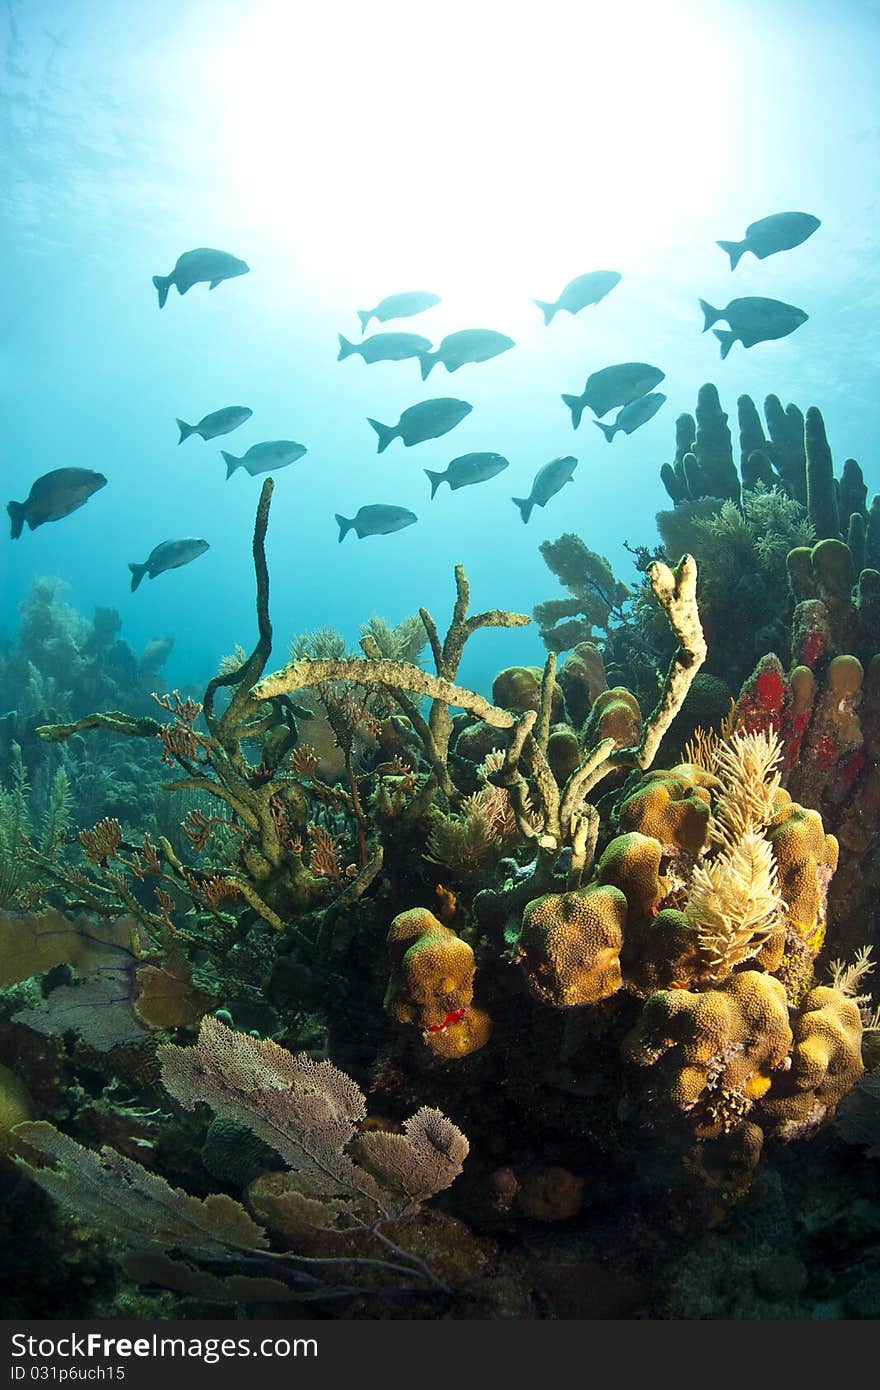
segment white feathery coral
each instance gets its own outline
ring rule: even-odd
[[[734,732],[727,740],[711,747],[712,771],[719,779],[722,787],[715,800],[709,828],[710,840],[717,850],[693,871],[686,913],[698,932],[707,978],[721,980],[736,966],[758,954],[782,922],[785,904],[779,892],[772,846],[763,834],[772,817],[780,782],[779,763],[782,749],[776,734]]]
[[[747,829],[764,830],[772,818],[775,799],[781,785],[781,775],[778,769],[782,750],[780,741],[776,735],[762,732],[746,733],[737,730],[717,750],[713,771],[722,783],[722,790],[716,801],[709,827],[710,840],[720,846],[730,848]]]
[[[780,924],[784,903],[779,893],[771,844],[751,827],[725,852],[697,866],[692,877],[686,915],[698,930],[700,946],[710,979],[723,979],[736,965],[757,955]]]

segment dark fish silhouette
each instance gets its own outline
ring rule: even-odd
[[[581,396],[563,394],[562,399],[571,411],[573,428],[578,429],[584,408],[588,405],[599,418],[615,406],[624,406],[653,390],[664,379],[665,373],[656,367],[642,363],[624,363],[605,368],[591,374]]]
[[[379,333],[365,339],[360,343],[354,344],[339,333],[340,347],[337,360],[341,361],[353,354],[361,355],[364,361],[370,364],[382,361],[397,361],[419,356],[431,348],[431,341],[419,335],[404,333]]]
[[[373,504],[360,507],[354,518],[349,519],[339,514],[334,514],[339,527],[339,544],[349,531],[354,529],[359,539],[374,535],[385,535],[404,528],[416,522],[418,517],[408,509],[386,504]]]
[[[139,668],[142,674],[158,671],[166,662],[174,645],[174,639],[165,635],[149,639],[140,657]]]
[[[365,311],[357,311],[363,334],[372,317],[383,323],[396,318],[413,316],[441,302],[440,297],[429,293],[415,291],[397,293],[384,298],[372,309]]]
[[[716,244],[729,255],[732,271],[746,251],[750,251],[759,259],[793,248],[803,243],[821,224],[819,219],[812,215],[800,212],[784,212],[765,217],[749,225],[743,240],[739,242],[719,240]]]
[[[228,253],[211,248],[198,248],[180,255],[172,272],[167,276],[156,275],[151,278],[158,293],[159,308],[164,307],[170,287],[176,286],[180,295],[184,295],[195,284],[205,282],[213,289],[224,280],[242,275],[249,272],[249,266],[242,260]]]
[[[548,501],[559,492],[564,485],[572,479],[578,460],[572,456],[558,457],[537,470],[528,499],[513,497],[513,502],[519,508],[523,522],[527,523],[535,506],[545,506]]]
[[[135,592],[146,573],[151,579],[168,570],[186,565],[207,551],[209,543],[203,539],[195,538],[182,538],[163,542],[156,546],[143,564],[128,563],[132,575],[131,590]]]
[[[665,394],[656,392],[641,397],[621,409],[612,424],[606,424],[598,420],[592,422],[605,434],[606,440],[610,443],[617,432],[621,431],[629,435],[653,417],[665,402],[667,398]]]
[[[491,330],[473,329],[460,331],[444,337],[435,352],[425,351],[420,354],[422,380],[426,379],[435,365],[442,363],[450,373],[469,363],[478,363],[486,361],[510,349],[515,345],[512,339],[505,335]]]
[[[198,434],[206,441],[233,431],[248,420],[254,414],[250,408],[238,406],[230,406],[206,415],[195,425],[190,425],[178,418],[176,422],[180,431],[179,445],[193,434]]]
[[[73,467],[53,470],[42,476],[33,483],[28,497],[24,503],[10,501],[6,507],[11,521],[11,539],[20,538],[25,521],[32,531],[45,523],[64,518],[83,505],[97,491],[106,486],[107,480],[103,474],[91,470]]]
[[[435,398],[412,406],[403,411],[396,426],[389,426],[372,419],[367,419],[378,435],[378,453],[382,453],[395,438],[400,437],[407,448],[426,440],[442,436],[459,424],[474,408],[468,403],[454,398]]]
[[[752,296],[732,300],[725,309],[716,309],[704,300],[699,301],[704,314],[704,332],[720,319],[728,321],[729,330],[713,330],[721,345],[721,359],[725,359],[734,343],[739,340],[746,349],[762,342],[782,338],[792,333],[808,319],[806,312],[794,306],[768,298]]]
[[[497,453],[483,452],[475,452],[464,455],[452,460],[444,472],[424,470],[431,483],[431,499],[433,499],[441,483],[447,481],[452,491],[491,479],[509,466],[509,461]]]
[[[600,302],[622,279],[620,273],[613,271],[595,271],[578,276],[567,284],[555,302],[547,302],[536,299],[532,301],[543,311],[545,326],[549,325],[556,313],[564,310],[574,315],[587,306]]]
[[[306,446],[294,441],[281,440],[264,442],[251,446],[243,456],[235,456],[225,451],[220,451],[227,467],[227,482],[237,468],[242,467],[252,476],[288,466],[305,455],[307,451]]]

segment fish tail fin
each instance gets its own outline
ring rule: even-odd
[[[341,334],[339,334],[339,351],[337,361],[343,360],[357,351],[357,348]]]
[[[179,445],[196,432],[196,427],[188,424],[177,417],[176,422],[180,432]]]
[[[426,469],[423,470],[430,481],[431,485],[431,499],[432,501],[439,486],[446,478],[446,473],[433,471]]]
[[[700,299],[699,302],[704,315],[704,325],[702,331],[705,332],[722,316],[722,311],[717,310],[705,300]]]
[[[528,522],[535,504],[529,497],[525,499],[514,497],[512,499],[515,505],[519,508],[521,515],[524,524]]]
[[[361,324],[361,332],[364,333],[372,317],[372,311],[356,311]]]
[[[160,309],[164,307],[170,287],[172,282],[171,277],[166,277],[155,275],[152,278],[152,282],[158,293],[158,303]]]
[[[421,374],[421,379],[425,381],[438,360],[438,356],[427,352],[419,353],[419,358]]]
[[[730,266],[731,272],[735,269],[741,257],[747,248],[745,242],[736,242],[720,240],[715,243],[729,256],[731,264]]]
[[[129,568],[132,574],[131,585],[131,591],[134,592],[138,587],[142,579],[148,568],[147,564],[138,564],[129,562]]]
[[[554,303],[549,303],[536,299],[532,301],[541,309],[544,316],[544,321],[546,327],[550,324],[557,311],[557,305]]]
[[[377,452],[382,453],[397,435],[397,426],[389,426],[368,417],[368,422],[376,432],[378,437],[378,447]]]
[[[736,340],[736,336],[733,331],[713,329],[713,333],[718,339],[721,345],[721,359],[724,360],[727,356]]]
[[[349,519],[339,514],[335,514],[335,519],[339,527],[339,532],[338,543],[341,543],[349,530],[353,528],[355,524],[354,519]]]
[[[225,451],[221,451],[222,456],[226,464],[227,471],[226,478],[228,480],[236,469],[242,462],[241,458],[235,456]]]
[[[593,422],[604,434],[607,442],[611,443],[618,428],[615,423],[607,424],[595,419]]]
[[[578,396],[563,394],[561,398],[571,411],[573,428],[577,429],[581,421],[584,408],[584,401]]]
[[[25,519],[25,508],[23,504],[11,500],[6,507],[11,521],[11,539],[15,539],[19,538],[22,532]]]

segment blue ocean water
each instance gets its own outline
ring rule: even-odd
[[[0,628],[13,635],[17,608],[36,575],[58,575],[79,611],[113,604],[134,647],[161,633],[176,639],[166,675],[171,685],[203,681],[237,642],[250,646],[255,630],[250,538],[260,482],[239,471],[227,483],[220,453],[278,437],[304,442],[307,456],[277,474],[268,547],[276,666],[294,634],[332,623],[352,642],[374,612],[394,622],[425,604],[445,625],[456,561],[466,565],[475,606],[528,610],[559,591],[537,551],[540,541],[574,529],[629,582],[636,576],[623,542],[655,544],[654,511],[668,504],[657,471],[674,453],[674,420],[712,380],[733,423],[739,393],[821,406],[836,462],[859,459],[871,493],[880,488],[878,221],[880,5],[853,0],[607,5],[460,3],[237,3],[195,0],[5,0],[0,10],[3,318],[0,341],[4,499],[23,500],[36,476],[64,465],[104,471],[109,485],[70,517],[2,544]],[[489,327],[511,335],[517,347],[494,360],[420,381],[417,363],[336,362],[339,332],[358,340],[357,311],[408,288],[436,292],[443,302],[422,316],[384,326],[439,338],[460,328]],[[587,414],[576,433],[559,393],[579,393],[591,371],[633,359],[663,368],[668,403],[645,427],[608,445]],[[717,340],[702,330],[699,296],[720,306],[736,295],[766,295],[804,307],[810,320],[792,336],[720,358]],[[367,416],[391,423],[412,403],[441,394],[467,399],[474,411],[451,435],[406,450],[398,440],[380,457]],[[733,274],[715,239],[739,239],[752,220],[789,208],[815,213],[823,225],[804,245],[761,261],[747,255]],[[210,292],[202,284],[158,310],[152,275],[168,273],[181,252],[207,244],[245,258],[251,272]],[[537,628],[483,633],[468,647],[460,678],[484,689],[500,665],[544,659]],[[622,272],[621,284],[599,304],[545,326],[533,298],[553,299],[574,275],[602,267]],[[430,499],[425,472],[475,449],[502,452],[511,468],[488,483]],[[412,508],[419,523],[393,535],[338,543],[335,516],[378,501]],[[209,539],[208,554],[131,592],[128,567],[165,539],[189,534]],[[524,527],[510,497],[524,496],[539,465],[569,452],[580,460],[573,481]],[[231,403],[255,412],[234,436],[178,446],[175,416],[191,421]]]

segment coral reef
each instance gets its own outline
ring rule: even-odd
[[[116,1290],[163,1289],[175,1309],[316,1306],[321,1315],[366,1316],[370,1297],[429,1316],[568,1316],[586,1307],[677,1308],[691,1264],[668,1276],[683,1240],[697,1270],[732,1208],[747,1226],[756,1194],[781,1173],[817,1171],[830,1145],[871,1147],[874,1084],[864,1070],[880,1021],[869,994],[880,786],[880,516],[852,459],[836,481],[820,412],[739,401],[740,466],[717,391],[707,386],[677,427],[676,458],[663,475],[676,506],[659,520],[664,551],[633,550],[641,578],[629,589],[572,533],[541,548],[569,597],[536,608],[547,661],[499,670],[488,698],[459,679],[464,647],[481,629],[525,627],[528,616],[496,609],[474,612],[461,566],[445,635],[426,608],[394,627],[373,616],[353,652],[332,628],[294,637],[286,664],[273,671],[265,544],[274,484],[263,483],[253,534],[256,642],[233,652],[201,692],[155,689],[164,641],[131,664],[111,609],[85,624],[47,587],[32,599],[0,677],[44,688],[7,731],[0,795],[0,1181],[15,1159],[53,1243],[71,1239],[42,1194],[108,1240]],[[761,1251],[745,1269],[754,1299],[788,1308],[806,1295],[803,1243]],[[641,1243],[657,1253],[666,1293],[638,1265]],[[50,644],[35,677],[23,661],[37,642]]]

